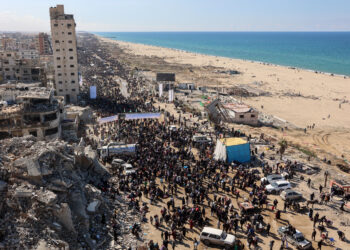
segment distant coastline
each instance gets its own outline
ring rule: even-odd
[[[323,32],[321,36],[339,34],[346,34],[340,36],[347,41],[344,41],[339,38],[339,48],[337,53],[330,51],[322,51],[323,55],[318,55],[316,51],[312,51],[312,56],[295,54],[288,64],[289,56],[281,47],[280,51],[274,52],[270,45],[264,52],[264,45],[255,45],[261,47],[261,52],[257,52],[266,57],[263,58],[256,58],[260,55],[254,55],[256,48],[247,54],[247,58],[244,53],[242,55],[237,50],[242,49],[244,52],[247,48],[240,44],[233,49],[236,51],[229,51],[232,47],[224,41],[222,46],[216,37],[214,41],[212,36],[217,33],[207,32],[203,33],[199,32],[95,32],[94,34],[100,37],[107,38],[112,40],[152,46],[176,50],[186,52],[204,55],[222,57],[260,63],[270,65],[282,66],[295,69],[305,70],[317,73],[332,75],[337,75],[343,77],[350,77],[350,46],[342,45],[348,41],[350,45],[350,32]],[[204,39],[207,35],[211,40],[209,43],[196,45],[193,46],[188,40],[190,37],[193,41],[197,40],[196,34],[200,34]],[[184,35],[185,42],[176,42],[172,44],[168,41],[167,34],[171,36],[176,35],[180,36]],[[269,56],[271,60],[266,59],[267,51],[272,51]],[[320,46],[326,47],[328,42],[324,41]],[[236,39],[228,36],[229,43]],[[310,33],[317,34],[321,34],[316,32],[303,32],[310,35]],[[295,49],[305,50],[300,45]],[[303,43],[296,38],[294,38],[298,43]],[[308,41],[306,46],[313,46]],[[315,63],[314,67],[306,65]],[[239,53],[232,56],[232,52]],[[279,53],[282,59],[277,58]],[[266,42],[270,38],[264,38]],[[225,48],[228,52],[225,56]],[[229,32],[219,34],[230,34]],[[267,34],[277,34],[268,32]],[[301,33],[296,33],[298,37]],[[157,36],[161,37],[157,41]],[[243,33],[247,35],[252,33]],[[345,49],[344,53],[340,52]],[[249,42],[254,44],[254,41]],[[284,47],[288,46],[286,43]],[[292,32],[289,34],[295,34]]]

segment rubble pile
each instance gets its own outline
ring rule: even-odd
[[[22,249],[35,248],[40,245],[51,248],[70,249],[90,249],[105,248],[113,242],[113,229],[105,224],[113,215],[113,204],[106,191],[105,187],[110,176],[106,168],[98,162],[96,153],[90,147],[85,147],[83,142],[74,147],[61,140],[47,141],[39,141],[33,136],[1,140],[0,150],[0,248],[11,249]]]

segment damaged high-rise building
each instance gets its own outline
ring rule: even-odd
[[[51,32],[55,71],[55,87],[58,95],[64,96],[67,103],[76,103],[79,93],[78,71],[77,54],[77,44],[75,26],[76,26],[73,15],[65,14],[63,5],[59,5],[50,8]]]

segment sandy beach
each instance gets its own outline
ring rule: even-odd
[[[247,98],[243,101],[248,103],[259,109],[264,105],[264,112],[273,114],[286,120],[302,128],[315,123],[318,128],[325,128],[329,127],[338,128],[350,128],[350,116],[345,114],[350,114],[350,78],[338,75],[333,75],[306,70],[257,62],[198,54],[178,50],[111,40],[111,39],[102,38],[102,40],[115,43],[127,52],[135,55],[151,57],[159,57],[172,64],[189,65],[202,68],[209,67],[221,68],[225,70],[238,70],[241,74],[231,76],[227,74],[220,74],[212,72],[201,72],[203,77],[207,77],[207,81],[194,82],[198,85],[215,86],[211,80],[211,78],[219,82],[219,86],[224,87],[231,87],[240,84],[254,85],[260,89],[271,93],[270,97]],[[177,82],[191,82],[197,72],[192,73],[187,75],[181,74],[177,74]],[[346,101],[339,109],[339,103]]]
[[[154,72],[176,72],[176,82],[192,82],[199,86],[231,88],[238,85],[243,84],[268,93],[268,95],[255,97],[243,97],[242,101],[267,114],[274,115],[291,123],[302,129],[315,123],[315,128],[305,134],[300,130],[290,131],[286,133],[280,133],[274,130],[265,131],[274,134],[278,137],[284,137],[318,152],[327,155],[331,154],[339,158],[350,158],[350,107],[350,78],[345,76],[323,73],[283,66],[251,61],[204,55],[166,48],[119,41],[98,37],[107,45],[115,45],[115,56],[136,67]],[[229,74],[230,70],[239,70],[240,74]]]

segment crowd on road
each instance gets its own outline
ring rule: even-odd
[[[123,120],[110,124],[95,125],[93,132],[97,137],[102,138],[108,137],[115,141],[128,141],[131,137],[138,146],[137,153],[133,156],[120,157],[132,165],[136,172],[131,174],[126,174],[122,168],[114,169],[114,175],[118,180],[117,185],[105,183],[104,190],[110,193],[111,197],[122,195],[128,199],[130,209],[138,210],[142,223],[150,223],[161,235],[161,240],[153,239],[148,242],[149,249],[175,249],[181,246],[192,247],[187,244],[191,241],[195,250],[199,243],[199,233],[204,226],[215,227],[237,236],[233,249],[244,249],[245,245],[251,249],[259,249],[259,244],[269,244],[270,249],[274,249],[275,240],[280,240],[280,249],[284,248],[288,244],[285,237],[276,238],[268,243],[261,238],[270,236],[271,225],[267,221],[263,211],[272,211],[275,215],[275,219],[293,228],[289,221],[285,221],[282,216],[291,205],[286,201],[281,210],[277,200],[267,193],[264,183],[260,181],[260,177],[284,172],[292,179],[298,164],[294,161],[270,166],[264,159],[264,153],[259,152],[257,148],[252,149],[253,160],[250,164],[228,163],[213,160],[214,144],[197,145],[192,138],[197,132],[199,125],[195,123],[187,124],[184,117],[178,116],[164,112],[164,119],[137,120],[129,121]],[[85,71],[84,76],[87,86],[96,85],[98,89],[98,99],[90,100],[86,91],[84,101],[94,109],[99,117],[111,116],[118,113],[137,112],[150,112],[161,111],[156,102],[156,97],[147,92],[140,92],[141,80],[136,77],[115,59],[111,58],[105,50],[98,52],[85,50],[86,68],[93,63],[96,72]],[[113,74],[117,74],[128,82],[128,89],[130,95],[127,99],[122,95],[113,78]],[[235,131],[223,128],[215,131],[216,138],[221,134],[227,136],[238,135]],[[139,232],[142,228],[135,225],[131,232],[140,238]],[[253,204],[254,210],[245,210],[243,203]],[[106,64],[110,72],[104,70],[102,75],[98,73]],[[325,221],[311,216],[315,223]],[[324,240],[320,239],[319,244],[320,250]],[[170,125],[176,125],[176,130],[170,129]]]

